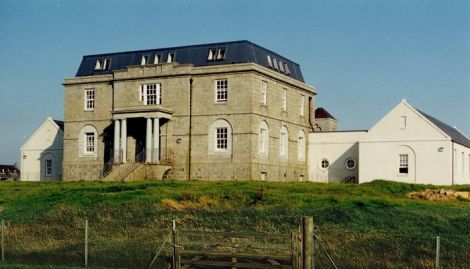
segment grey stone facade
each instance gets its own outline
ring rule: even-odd
[[[125,162],[143,161],[137,156],[146,148],[145,155],[148,151],[147,128],[149,121],[160,126],[156,133],[159,142],[154,142],[153,159],[146,161],[172,166],[165,177],[184,180],[193,179],[224,180],[301,180],[307,177],[307,155],[308,133],[312,131],[316,90],[302,82],[279,72],[255,63],[232,63],[209,66],[195,66],[191,64],[179,64],[177,57],[174,63],[132,65],[120,70],[113,70],[111,74],[77,77],[65,79],[65,122],[63,176],[64,180],[92,180],[101,178],[103,167],[114,160],[116,167],[122,160],[116,159],[116,121],[120,121],[120,135],[125,118],[126,132],[120,144],[125,143]],[[161,104],[143,104],[141,85],[160,84]],[[90,125],[96,129],[95,154],[82,154],[87,145],[85,127]],[[216,102],[216,80],[227,80],[227,97],[225,102]],[[267,124],[269,137],[265,144],[267,153],[260,153],[260,124],[263,120]],[[286,126],[288,133],[287,153],[285,157],[280,157],[281,137],[281,126]],[[228,139],[218,142],[215,131],[217,124],[228,124]],[[86,109],[86,90],[94,90],[94,109]],[[261,84],[266,84],[266,105],[262,101]],[[227,149],[219,151],[217,143],[228,143]],[[286,93],[285,111],[282,106],[284,88]],[[299,134],[304,133],[303,142],[299,143]],[[298,145],[304,145],[302,150]]]

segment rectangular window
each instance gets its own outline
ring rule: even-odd
[[[283,132],[280,135],[280,156],[283,157],[287,156],[286,147],[287,138],[287,134]]]
[[[157,54],[155,54],[154,59],[154,64],[159,64],[161,61],[161,55]]]
[[[259,140],[260,146],[259,146],[260,148],[260,153],[266,153],[266,129],[262,128],[260,130],[260,138],[259,136],[260,142]]]
[[[52,160],[48,159],[46,159],[45,162],[45,175],[50,176],[52,175]]]
[[[139,100],[144,102],[145,105],[159,105],[162,103],[161,92],[161,84],[157,83],[158,84],[151,84],[141,85],[140,88]]]
[[[399,173],[402,174],[408,174],[408,154],[400,154],[399,157]]]
[[[260,102],[264,105],[266,105],[267,101],[267,82],[265,81],[261,81],[260,98]]]
[[[208,56],[207,60],[209,61],[213,61],[215,59],[216,49],[214,48],[210,48],[208,52]]]
[[[300,160],[304,160],[305,155],[304,157],[305,144],[304,137],[300,136],[298,138],[298,159]]]
[[[466,153],[462,152],[462,160],[461,165],[462,163],[462,170],[461,168],[462,172],[462,177],[464,177],[465,173],[464,175],[465,168],[464,170],[465,164],[465,154]]]
[[[267,172],[261,172],[261,173],[260,177],[261,181],[265,181],[267,177]]]
[[[406,122],[407,124],[406,120],[406,116],[401,116],[400,119],[400,129],[405,129],[406,127]]]
[[[148,62],[149,56],[147,55],[143,55],[141,59],[141,65],[146,65]]]
[[[228,131],[226,127],[221,127],[223,128],[216,128],[216,149],[219,149],[226,150],[228,145]]]
[[[221,80],[216,80],[216,102],[225,102],[227,101],[228,89],[228,83],[227,79],[219,79]]]
[[[175,55],[174,53],[169,53],[167,59],[167,63],[172,63],[174,61]]]
[[[84,107],[85,105],[85,110],[90,111],[94,110],[95,100],[95,93],[94,89],[88,89],[86,90],[85,91],[85,102]]]
[[[281,90],[281,107],[282,111],[286,111],[287,109],[287,89],[283,88]]]
[[[85,133],[85,153],[94,153],[95,151],[95,137],[94,133]]]
[[[267,55],[268,67],[272,67],[272,60],[270,55]]]
[[[301,95],[300,98],[300,108],[299,106],[300,112],[299,110],[300,116],[304,116],[304,112],[305,100],[305,95]]]
[[[224,60],[225,58],[225,48],[219,48],[217,54],[217,60]]]

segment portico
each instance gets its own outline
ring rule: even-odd
[[[160,128],[162,120],[171,120],[171,112],[160,110],[156,111],[128,110],[115,110],[113,113],[114,131],[113,158],[115,164],[131,162],[159,163],[161,159],[160,148]],[[133,150],[128,148],[129,138],[128,132],[131,132],[134,137],[134,146],[133,157],[127,155]],[[130,122],[132,122],[132,129],[128,128]],[[145,121],[145,131],[142,129]]]

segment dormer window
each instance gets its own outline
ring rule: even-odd
[[[103,66],[103,59],[97,59],[95,66],[95,70],[101,70]]]
[[[175,57],[175,53],[168,53],[167,62],[167,63],[171,63],[173,62]]]
[[[106,59],[97,59],[95,66],[95,70],[107,70],[109,67],[110,60]]]
[[[272,62],[271,56],[269,55],[267,55],[268,67],[273,67]]]
[[[290,75],[290,71],[288,67],[287,63],[284,63],[285,74],[286,73],[288,75]]]
[[[109,68],[109,64],[111,62],[107,59],[104,59],[104,61],[103,70],[107,70]]]
[[[215,59],[216,49],[214,48],[210,48],[208,53],[208,57],[207,60],[209,61],[213,61]]]
[[[284,73],[284,66],[282,61],[279,61],[279,67],[280,71]]]
[[[276,59],[277,58],[273,58],[273,65],[275,70],[278,70],[278,63]]]
[[[141,59],[141,65],[146,65],[148,63],[149,57],[148,55],[143,55]]]
[[[161,60],[161,55],[155,54],[154,60],[154,64],[159,64]]]
[[[217,52],[217,60],[224,60],[225,58],[225,48],[219,48]]]

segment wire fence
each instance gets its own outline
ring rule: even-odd
[[[339,230],[335,228],[323,227],[315,228],[314,259],[317,268],[340,268],[463,268],[469,268],[470,254],[470,236],[458,237],[453,235],[441,236],[425,236],[381,233],[359,232],[355,231]],[[330,261],[330,257],[334,264]]]
[[[86,224],[85,219],[75,220],[74,221],[50,222],[41,221],[28,223],[20,223],[4,220],[1,226],[1,256],[0,268],[9,268],[8,264],[35,265],[43,265],[52,268],[56,266],[75,268],[88,266],[89,268],[167,268],[171,264],[172,246],[170,241],[171,223],[162,223],[157,220],[143,222],[137,219],[133,221],[100,220]],[[340,229],[334,226],[321,226],[314,230],[314,268],[403,268],[469,268],[470,254],[470,238],[468,234],[461,237],[441,234],[438,245],[435,236],[426,236],[351,231]]]

